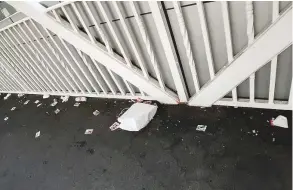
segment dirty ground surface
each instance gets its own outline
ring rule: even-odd
[[[91,189],[128,190],[208,190],[212,189],[221,190],[292,190],[292,127],[292,112],[284,111],[223,107],[215,107],[204,109],[182,105],[178,106],[172,106],[160,105],[156,116],[146,128],[139,132],[114,131],[110,133],[109,126],[116,121],[116,117],[122,109],[129,107],[132,103],[127,100],[110,100],[89,98],[87,102],[81,103],[79,107],[74,107],[74,98],[70,98],[68,102],[62,103],[59,97],[56,107],[49,106],[53,101],[53,97],[44,100],[41,96],[30,95],[19,98],[14,94],[7,100],[3,100],[3,93],[0,98],[0,142],[0,190],[53,190],[57,189],[64,190],[78,189],[87,190]],[[268,120],[280,114],[286,116],[289,121],[290,129],[269,127]],[[208,126],[205,132],[196,131],[197,124],[203,124]],[[93,135],[84,135],[85,129],[94,129]],[[33,102],[38,99],[43,104],[39,107]],[[97,117],[92,114],[97,109],[101,112]],[[36,139],[35,134],[40,130],[40,137]],[[27,99],[31,101],[26,105],[22,105]],[[61,111],[57,114],[53,113],[57,108]],[[9,111],[13,107],[17,108],[13,111]],[[3,121],[7,115],[9,120]]]

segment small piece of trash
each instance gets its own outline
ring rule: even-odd
[[[18,96],[19,98],[25,95],[23,94],[18,94]]]
[[[10,118],[8,117],[6,117],[5,116],[4,121],[6,121]]]
[[[205,132],[207,127],[207,125],[198,125],[196,129],[197,131],[201,131]]]
[[[275,138],[274,139],[273,137],[272,142],[275,142]]]
[[[69,96],[61,96],[62,102],[63,104],[63,102],[67,102],[69,98]]]
[[[79,107],[80,103],[75,103],[74,105],[75,107]]]
[[[43,97],[43,99],[46,99],[50,97],[50,95],[48,94],[44,94]]]
[[[251,131],[254,133],[256,133],[256,131],[254,130]]]
[[[87,100],[87,98],[85,97],[76,97],[75,100],[77,102],[86,102]]]
[[[4,100],[7,100],[11,95],[12,94],[7,94],[4,98]]]
[[[120,123],[116,122],[114,123],[110,126],[110,130],[113,131],[119,128]]]
[[[53,108],[56,104],[57,106],[57,102],[58,103],[56,99],[53,99],[53,103],[50,104]]]
[[[57,114],[61,111],[58,109],[57,108],[54,112],[56,113],[54,114]]]
[[[12,111],[16,109],[16,107],[12,107],[11,110]]]
[[[38,107],[42,105],[43,104],[41,103],[36,106]]]
[[[40,135],[40,131],[39,131],[35,134],[35,138],[38,138]]]
[[[37,100],[33,103],[37,104],[41,101]]]
[[[28,104],[30,100],[26,100],[24,103],[24,105]]]
[[[100,112],[97,110],[96,109],[93,113],[93,115],[97,116],[97,114],[98,116]]]
[[[83,134],[92,134],[93,133],[93,129],[86,129],[85,133]]]
[[[272,126],[276,126],[284,128],[288,128],[288,122],[286,117],[281,115],[279,115],[276,119],[272,119],[270,122],[270,123]]]

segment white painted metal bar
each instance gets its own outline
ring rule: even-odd
[[[208,30],[206,22],[206,19],[204,11],[204,6],[202,1],[198,1],[197,4],[197,8],[199,16],[203,38],[205,49],[207,60],[209,70],[210,78],[213,79],[215,74],[213,60],[211,48],[210,43]]]
[[[217,76],[211,81],[207,83],[197,95],[193,96],[189,102],[189,105],[207,106],[211,106],[215,102],[227,94],[231,90],[238,85],[253,73],[270,61],[273,57],[281,52],[285,49],[292,44],[292,7],[290,7],[279,18],[254,41],[254,43],[249,46],[244,50],[239,53],[232,63],[229,63],[229,65],[218,72]]]
[[[270,76],[269,93],[269,103],[271,104],[275,103],[274,102],[275,87],[276,79],[277,65],[278,59],[278,55],[271,60]],[[271,3],[273,3],[272,20],[273,23],[279,16],[279,1],[274,1]]]
[[[149,4],[155,24],[162,43],[165,54],[168,61],[171,72],[171,74],[173,78],[180,102],[187,102],[188,98],[188,96],[185,83],[183,77],[179,64],[178,58],[173,44],[171,36],[164,13],[162,12],[163,6],[162,8],[161,2],[153,1],[149,1]]]
[[[146,78],[149,78],[149,76],[148,72],[146,68],[146,64],[145,64],[140,50],[138,45],[135,40],[135,38],[132,34],[132,33],[129,29],[122,14],[122,12],[119,7],[118,2],[114,1],[112,1],[112,3],[120,20],[121,24],[129,42],[132,48],[137,59],[141,69],[143,73]]]
[[[288,104],[291,108],[293,111],[293,104],[292,106],[293,100],[293,77],[291,80],[291,84],[289,97]]]
[[[173,1],[173,4],[176,15],[177,21],[178,19],[179,27],[180,31],[183,38],[183,41],[186,53],[188,59],[188,63],[192,76],[193,82],[195,87],[196,93],[199,92],[200,88],[198,77],[192,51],[190,43],[188,34],[185,23],[181,8],[180,3],[179,1]]]
[[[4,33],[7,39],[9,39],[10,43],[17,49],[18,53],[17,53],[20,58],[24,64],[25,63],[28,66],[36,80],[38,81],[37,84],[39,84],[40,88],[44,91],[47,91],[46,85],[44,85],[44,84],[40,77],[38,71],[37,73],[35,69],[32,70],[33,67],[34,69],[34,65],[32,68],[32,66],[25,55],[23,53],[19,48],[18,45],[16,45],[12,39],[12,35],[8,35],[5,30],[4,32],[3,30],[3,36],[0,32],[1,37],[4,38]],[[12,48],[11,44],[10,47]],[[9,28],[8,31],[10,31]],[[37,74],[34,73],[36,72]]]
[[[10,83],[10,79],[11,81],[10,77],[4,76],[4,74],[5,70],[4,72],[1,68],[0,71],[1,69],[0,81],[2,88],[8,90],[16,91],[17,89],[18,88],[14,88],[16,87]]]
[[[151,44],[149,36],[146,30],[146,28],[144,24],[140,14],[138,12],[137,2],[129,1],[131,8],[132,11],[134,15],[134,17],[138,25],[139,30],[145,45],[152,64],[154,68],[158,82],[159,82],[161,89],[165,90],[165,85],[161,74],[160,71],[156,56],[155,55],[153,48]]]
[[[165,103],[176,104],[176,94],[169,90],[163,90],[157,87],[157,81],[151,79],[147,80],[143,77],[137,69],[133,68],[131,69],[125,65],[125,61],[118,56],[114,55],[110,55],[104,50],[106,49],[99,44],[95,45],[88,41],[82,34],[78,34],[72,31],[66,24],[62,24],[54,20],[50,15],[44,14],[44,8],[39,4],[35,2],[21,1],[11,1],[6,3],[8,3],[18,10],[22,12],[41,24],[50,30],[55,33],[63,39],[69,42],[74,46],[78,48],[83,52],[94,58],[117,74],[125,79],[125,80],[130,81],[136,86],[138,86],[145,92],[149,95],[155,97],[159,102]]]
[[[254,26],[253,9],[253,5],[252,1],[246,1],[246,11],[247,27],[248,45],[249,46],[253,43],[254,39]],[[253,73],[249,78],[250,96],[250,101],[252,102],[254,101],[255,93],[255,73]]]
[[[38,47],[34,44],[32,40],[26,32],[21,26],[22,25],[18,25],[18,26],[21,31],[25,36],[27,40],[32,42],[31,45],[32,43],[33,49],[32,47],[31,51],[36,53],[34,54],[39,61],[41,62],[43,67],[45,67],[51,78],[53,79],[52,82],[56,82],[54,84],[55,89],[60,93],[60,90],[62,90],[62,88],[58,81],[56,80],[55,76],[56,74],[52,67],[50,63],[49,64],[45,58],[44,58],[43,54],[39,51]],[[50,70],[52,70],[53,71],[55,75],[52,74]],[[29,43],[27,41],[26,44],[30,47]]]
[[[130,92],[131,95],[134,96],[135,96],[135,91],[134,90],[128,82],[124,80],[125,84]]]
[[[33,32],[26,22],[24,22],[25,27],[28,29],[29,32],[32,35],[33,39],[30,38],[28,38],[31,39],[33,46],[36,47],[35,44],[33,43],[33,41],[35,39],[36,41],[44,52],[45,52],[46,55],[49,57],[50,61],[47,59],[47,57],[43,55],[42,53],[39,51],[39,49],[36,48],[39,53],[43,59],[47,63],[47,65],[49,65],[49,67],[53,72],[54,73],[58,80],[58,84],[57,84],[60,88],[62,91],[66,91],[66,89],[71,89],[68,87],[67,84],[65,83],[63,78],[61,78],[61,76],[65,77],[63,75],[65,74],[62,74],[62,71],[60,71],[60,69],[57,64],[51,56],[47,51],[46,49],[37,37]],[[56,70],[53,66],[54,65],[57,69],[59,71],[59,73]],[[53,65],[51,65],[50,61],[53,63]],[[48,42],[44,39],[45,43]],[[19,25],[20,28],[23,28]],[[61,73],[61,76],[60,75],[59,73]]]
[[[31,65],[32,65],[35,70],[38,70],[33,66],[36,66],[39,70],[41,73],[39,74],[40,76],[49,88],[51,91],[55,91],[54,83],[51,82],[51,79],[50,79],[45,71],[47,70],[42,68],[41,68],[38,63],[38,61],[35,61],[35,60],[28,51],[26,47],[23,47],[23,45],[13,33],[10,29],[7,30],[11,33],[11,37],[13,37],[20,46],[22,49],[28,56],[33,62]],[[19,37],[23,39],[23,41],[25,41],[23,37],[18,31],[15,27],[11,28],[16,32]],[[28,48],[32,51],[30,52],[34,52],[34,51],[27,42],[26,44]],[[28,57],[27,56],[24,55],[24,57]],[[31,62],[29,61],[28,61],[29,63]],[[45,76],[46,78],[46,79],[44,78]],[[21,50],[20,52],[22,52]]]
[[[10,87],[16,91],[23,90],[24,90],[19,83],[16,82],[12,76],[11,77],[9,71],[6,70],[8,69],[5,69],[2,63],[1,64],[0,62],[2,71],[1,76],[3,77],[4,81],[4,83],[7,83],[9,87]]]
[[[21,23],[31,18],[27,17],[22,19],[18,21],[17,21],[12,24],[7,26],[0,29],[0,33],[1,32],[7,29],[14,27],[20,23]]]
[[[231,35],[230,19],[229,17],[228,2],[226,1],[221,1],[222,10],[223,20],[225,36],[226,47],[227,51],[228,63],[230,63],[232,62],[234,58],[233,51]],[[232,97],[234,102],[237,102],[237,87],[232,90]]]
[[[46,54],[53,63],[57,69],[61,74],[62,76],[69,85],[69,87],[62,79],[62,84],[66,87],[68,91],[70,91],[74,90],[74,86],[70,79],[68,78],[67,74],[68,74],[64,67],[60,67],[62,66],[62,60],[57,58],[59,57],[56,53],[54,49],[49,42],[48,43],[47,37],[44,36],[40,31],[32,20],[29,20],[32,24],[34,28],[43,39],[45,42],[45,43],[50,49],[55,57],[61,64],[58,64],[50,54],[46,50],[42,44],[43,50],[44,50]]]
[[[31,82],[27,77],[26,79],[26,75],[21,72],[23,70],[21,69],[20,69],[16,62],[12,59],[12,56],[9,56],[7,52],[4,50],[2,46],[0,46],[1,51],[0,52],[0,53],[5,60],[7,61],[7,65],[10,65],[12,69],[13,70],[16,72],[20,79],[27,88],[27,89],[31,91],[35,91],[34,87],[30,84]],[[3,44],[1,38],[0,39],[1,44]],[[8,50],[7,47],[6,49]]]
[[[44,10],[46,12],[52,11],[57,9],[60,8],[64,7],[64,6],[75,2],[75,0],[70,0],[66,1],[60,2],[57,4],[49,7]]]
[[[14,51],[13,49],[6,46],[7,42],[8,43],[5,38],[1,38],[0,39],[0,41],[2,46],[1,48],[3,52],[12,62],[11,62],[14,68],[17,68],[22,77],[23,78],[27,81],[24,81],[27,83],[31,90],[37,91],[40,90],[36,83],[29,73],[30,73],[28,69],[24,67],[26,65],[21,64],[21,60],[20,62],[16,57],[16,53],[15,55],[12,51]],[[6,44],[3,42],[4,41],[6,42]],[[4,40],[2,41],[1,39],[2,39]],[[6,49],[7,51],[4,50]]]

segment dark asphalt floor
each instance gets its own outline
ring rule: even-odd
[[[81,103],[79,107],[74,107],[74,98],[70,98],[68,102],[64,103],[58,98],[59,103],[54,107],[49,106],[53,101],[53,97],[44,100],[41,96],[30,95],[19,98],[14,94],[7,100],[3,100],[3,93],[0,97],[0,154],[0,190],[89,190],[93,189],[104,190],[238,190],[292,190],[292,111],[283,111],[225,107],[199,108],[182,105],[178,106],[160,105],[156,116],[146,128],[139,132],[116,131],[111,132],[108,127],[116,121],[116,117],[122,109],[129,107],[132,103],[127,100],[113,100],[89,98],[87,102]],[[281,114],[288,117],[290,129],[277,128],[269,126],[268,120]],[[205,132],[196,131],[197,124],[203,124],[208,126]],[[84,135],[84,131],[89,128],[95,129],[92,135]],[[94,116],[92,112],[97,109],[101,112],[98,116]],[[43,104],[39,107],[33,102],[38,99]],[[42,132],[40,137],[36,139],[34,134],[38,131]],[[61,110],[59,114],[53,113],[56,108]],[[31,101],[26,105],[22,105],[27,99]],[[17,108],[13,111],[9,111],[13,106]],[[3,121],[7,115],[9,120]],[[254,129],[258,134],[253,133]]]

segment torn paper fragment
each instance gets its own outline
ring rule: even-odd
[[[56,99],[55,100],[54,98],[53,103],[49,104],[53,107],[58,103]]]
[[[43,104],[41,103],[36,106],[38,107],[42,105]]]
[[[272,123],[273,126],[276,126],[284,128],[288,128],[288,122],[286,117],[281,115],[280,115],[275,119],[273,119],[271,123]]]
[[[50,95],[48,94],[44,94],[43,97],[43,99],[46,99],[50,97]]]
[[[110,126],[110,130],[113,131],[119,128],[120,123],[116,122],[114,123]]]
[[[35,138],[38,138],[40,135],[40,131],[39,131],[35,134]]]
[[[69,96],[61,96],[62,102],[63,104],[63,102],[67,102],[69,98]]]
[[[26,100],[24,103],[24,105],[28,104],[30,100]]]
[[[75,103],[74,105],[75,107],[79,107],[80,103]]]
[[[18,96],[19,98],[25,95],[23,94],[18,94]]]
[[[11,95],[12,94],[7,94],[4,98],[4,100],[7,100]]]
[[[33,103],[37,104],[41,101],[37,100]]]
[[[54,114],[57,114],[61,111],[58,109],[57,108],[54,112],[56,113]]]
[[[117,119],[120,123],[119,128],[129,131],[138,131],[145,127],[153,118],[156,113],[158,107],[153,105],[141,103],[135,103],[121,116]]]
[[[93,133],[93,129],[86,129],[85,133],[83,134],[92,134]]]
[[[77,102],[86,102],[87,98],[86,100],[86,97],[76,97],[75,100]]]
[[[16,107],[12,107],[11,110],[12,111],[16,109]]]
[[[6,121],[10,118],[8,117],[6,117],[5,116],[4,121]]]
[[[207,127],[207,125],[197,125],[196,131],[197,129],[197,131],[201,131],[205,132]]]
[[[100,112],[97,110],[96,109],[93,113],[93,115],[97,116],[97,114],[98,116]]]

